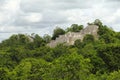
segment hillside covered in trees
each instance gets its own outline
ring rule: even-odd
[[[120,32],[116,32],[107,26],[101,23],[103,22],[96,20],[95,19],[94,23],[87,23],[89,24],[93,24],[99,26],[98,31],[98,39],[96,40],[93,35],[87,34],[86,35],[82,41],[79,39],[74,42],[74,45],[67,46],[63,44],[58,44],[56,47],[52,48],[46,45],[52,40],[54,40],[61,35],[65,34],[69,32],[78,32],[83,29],[83,25],[74,24],[70,27],[65,30],[60,28],[56,28],[54,31],[52,36],[51,36],[47,34],[42,37],[37,34],[33,34],[29,36],[23,34],[13,35],[8,39],[5,40],[0,43],[0,80],[120,80]]]

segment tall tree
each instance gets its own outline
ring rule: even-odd
[[[73,24],[72,24],[70,28],[67,28],[67,32],[78,32],[83,29],[83,25]]]
[[[55,29],[54,30],[52,38],[53,40],[57,39],[55,38],[60,36],[58,35],[62,35],[65,34],[65,30],[61,29],[63,28],[58,27]]]

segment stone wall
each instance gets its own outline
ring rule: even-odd
[[[95,38],[99,37],[97,36],[98,26],[96,25],[88,25],[88,26],[79,32],[69,32],[64,35],[60,35],[57,39],[56,37],[56,40],[52,40],[49,44],[46,44],[51,47],[55,47],[57,44],[64,43],[68,45],[73,45],[76,40],[79,39],[83,40],[84,36],[87,34],[92,34]]]

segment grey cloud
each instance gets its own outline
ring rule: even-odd
[[[4,4],[6,0],[0,0],[0,5],[3,5]]]
[[[52,1],[48,0],[43,1],[37,0],[35,0],[33,3],[29,2],[28,1],[26,5],[26,2],[22,2],[21,5],[21,9],[26,12],[40,12],[48,10],[62,10],[69,9],[78,8],[82,8],[83,9],[84,8],[88,8],[92,7],[93,4],[97,4],[97,0],[92,0],[94,1],[86,0],[88,1],[84,0],[50,0]]]
[[[120,0],[106,0],[109,1],[113,1],[114,2],[115,1],[120,2]]]
[[[48,27],[48,23],[49,25],[62,24],[63,24],[68,22],[67,17],[61,14],[62,11],[56,11],[58,12],[54,11],[45,11],[43,12],[42,13],[42,17],[43,15],[42,21],[36,22],[29,22],[24,19],[24,17],[28,14],[26,13],[22,14],[16,17],[16,18],[12,24],[10,25],[17,26],[27,26],[25,27],[30,26],[32,27],[30,28],[39,28],[40,29],[41,28]]]
[[[104,8],[107,8],[116,9],[120,8],[120,2],[116,1],[118,2],[113,1],[111,2],[106,2],[102,4]]]

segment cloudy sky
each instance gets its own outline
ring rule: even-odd
[[[96,19],[100,19],[103,23],[113,28],[114,30],[119,31],[120,31],[120,0],[0,0],[0,41],[8,38],[10,35],[18,33],[28,33],[28,34],[32,33],[36,33],[42,36],[42,35],[47,34],[52,34],[53,29],[57,26],[64,28],[68,27],[72,24],[74,23],[81,24],[85,25],[87,22],[92,22]]]

